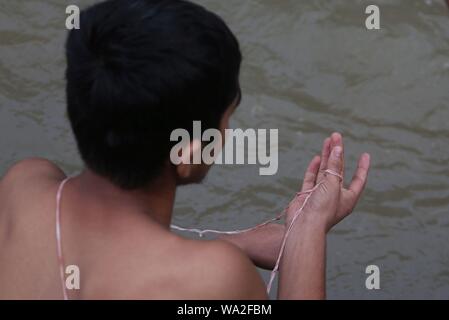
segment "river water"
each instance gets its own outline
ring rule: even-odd
[[[216,166],[202,185],[184,187],[179,191],[174,222],[187,227],[216,228],[224,230],[248,227],[272,217],[285,206],[296,190],[307,163],[320,149],[321,141],[333,131],[340,131],[346,139],[348,173],[354,169],[357,156],[366,150],[372,154],[373,166],[366,192],[354,214],[335,228],[328,238],[328,297],[332,299],[449,298],[449,10],[442,0],[323,0],[309,1],[287,0],[200,0],[202,4],[223,16],[240,40],[245,59],[242,70],[243,102],[232,122],[232,127],[279,129],[279,173],[273,177],[260,177],[256,166]],[[28,0],[0,0],[0,175],[16,160],[32,156],[46,157],[58,163],[70,174],[82,169],[65,115],[63,46],[65,35],[65,7],[72,3],[84,7],[94,1]],[[365,267],[373,264],[379,266],[381,273],[381,290],[370,291],[365,288]],[[379,5],[381,12],[381,29],[368,31],[365,27],[365,8],[370,4]]]

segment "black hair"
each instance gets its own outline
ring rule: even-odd
[[[199,5],[183,0],[107,0],[82,11],[80,17],[80,29],[70,31],[66,45],[67,66],[66,75],[67,83],[66,87],[68,114],[81,156],[86,166],[124,189],[135,189],[148,186],[154,178],[158,176],[168,159],[171,147],[170,134],[174,129],[183,128],[191,132],[193,121],[202,121],[202,129],[217,128],[224,113],[239,93],[239,71],[242,58],[237,40],[222,19]]]

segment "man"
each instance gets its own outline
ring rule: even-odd
[[[226,130],[230,117],[240,102],[239,73],[241,58],[238,41],[219,17],[199,6],[183,0],[110,0],[94,6],[82,12],[80,30],[72,30],[67,41],[67,101],[69,118],[85,168],[81,174],[68,180],[63,172],[54,164],[42,159],[30,159],[15,164],[0,181],[0,298],[54,299],[267,299],[265,286],[253,264],[272,269],[286,228],[280,225],[271,225],[256,231],[215,241],[187,240],[169,231],[177,186],[201,181],[207,173],[209,166],[184,163],[175,165],[170,162],[170,133],[177,128],[191,129],[193,120],[201,120],[203,129],[212,128]],[[341,135],[334,134],[324,142],[322,156],[313,158],[304,178],[303,190],[309,190],[319,184],[294,224],[287,241],[280,268],[279,299],[316,299],[325,297],[325,252],[326,234],[332,227],[352,211],[365,185],[369,167],[369,155],[361,156],[358,169],[349,189],[344,189],[339,176],[343,176],[343,144]],[[80,290],[67,290],[63,273],[68,265],[77,265],[81,273]],[[291,203],[287,218],[287,228],[293,222],[294,216],[306,199],[301,195]]]

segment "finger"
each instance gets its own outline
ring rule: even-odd
[[[317,181],[321,181],[324,177],[324,172],[327,168],[327,165],[331,149],[330,150],[331,138],[326,138],[323,143],[321,158],[321,162],[319,170],[319,175],[318,173]]]
[[[301,191],[302,192],[310,190],[314,187],[316,183],[316,179],[319,171],[321,160],[320,156],[315,156],[309,165],[309,166],[305,174]]]
[[[337,146],[332,149],[332,150],[328,163],[328,169],[326,170],[330,170],[338,174],[341,172],[343,163],[342,162],[343,153],[343,149],[341,146]],[[338,182],[340,185],[341,181],[340,177],[330,174],[325,174],[328,180]]]
[[[366,185],[368,175],[370,167],[370,155],[366,153],[361,156],[355,173],[349,187],[349,189],[355,196],[358,200],[363,191]]]
[[[342,158],[342,170],[337,172],[343,177],[344,180],[344,165],[345,167],[344,160],[344,149],[343,138],[341,134],[337,132],[331,135],[331,150],[336,147],[339,146],[343,149]]]

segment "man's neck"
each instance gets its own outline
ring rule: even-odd
[[[157,223],[168,229],[170,227],[176,191],[176,182],[173,176],[166,172],[152,182],[151,185],[144,189],[130,190],[124,190],[114,184],[107,179],[86,168],[76,179],[82,192],[91,195],[106,203],[139,212],[146,215],[151,219]]]

